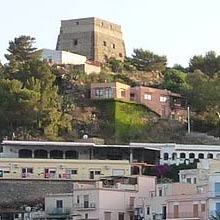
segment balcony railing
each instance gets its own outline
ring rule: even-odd
[[[180,212],[178,213],[168,213],[167,215],[167,219],[176,219],[187,218],[191,219],[191,218],[196,220],[196,219],[200,220],[200,219],[202,220],[206,218],[204,218],[205,214],[200,212],[199,213],[185,212]]]
[[[88,209],[92,210],[90,209],[96,209],[96,203],[87,203],[89,204],[85,203],[86,204],[82,203],[76,203],[74,204],[73,205],[74,209],[77,210],[90,210]]]
[[[134,204],[128,204],[127,206],[127,210],[130,211],[134,211]]]
[[[220,192],[209,192],[208,195],[209,193],[209,197],[220,197]]]
[[[69,215],[71,213],[71,209],[69,208],[50,208],[46,209],[46,214],[51,215]]]

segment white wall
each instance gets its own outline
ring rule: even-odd
[[[44,59],[47,60],[49,62],[51,59],[52,63],[61,64],[71,64],[76,65],[85,64],[85,63],[87,59],[86,57],[78,54],[72,53],[65,51],[61,51],[46,49],[42,49],[42,52],[41,56],[44,61]]]

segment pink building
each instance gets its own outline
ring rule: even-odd
[[[172,118],[179,117],[183,116],[182,117],[186,116],[186,99],[181,96],[180,94],[174,93],[171,92],[167,90],[163,90],[155,88],[141,86],[138,86],[131,88],[131,92],[130,97],[131,97],[131,101],[134,101],[138,103],[141,103],[145,105],[157,113],[162,117],[174,117]]]
[[[167,219],[176,219],[203,220],[207,220],[208,218],[208,202],[207,193],[199,193],[195,184],[185,184],[185,187],[182,186],[184,185],[180,183],[175,186],[174,186],[172,191],[172,195],[167,196]]]
[[[134,220],[134,206],[136,198],[145,195],[154,190],[156,178],[149,176],[133,176],[131,177],[114,177],[104,178],[100,181],[95,182],[87,184],[83,183],[74,183],[73,188],[73,192],[72,199],[70,199],[71,195],[69,194],[57,195],[53,195],[47,196],[45,200],[45,204],[46,210],[55,210],[54,212],[58,213],[63,211],[68,211],[68,215],[74,217],[71,219],[78,220],[84,219],[93,220]],[[53,207],[58,204],[60,209],[56,211],[57,207]]]
[[[135,203],[135,220],[143,220],[141,219],[148,220],[157,219],[166,220],[164,219],[171,220],[207,220],[208,210],[207,193],[200,193],[196,185],[187,183],[164,183],[160,184],[156,184],[155,190],[148,194],[144,194],[140,197],[136,198]]]

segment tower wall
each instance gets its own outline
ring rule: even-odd
[[[88,59],[101,62],[105,62],[105,57],[113,57],[123,60],[125,56],[125,47],[124,42],[122,36],[121,26],[101,19],[95,18],[86,18],[82,19],[66,20],[61,21],[60,35],[59,33],[56,50],[64,50],[83,55]]]

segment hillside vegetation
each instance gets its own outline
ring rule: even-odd
[[[40,55],[37,49],[33,47],[34,38],[27,36],[21,36],[9,42],[8,52],[5,56],[8,62],[4,65],[0,64],[0,114],[1,118],[0,129],[0,136],[17,139],[54,140],[76,140],[87,134],[91,137],[104,138],[107,143],[127,143],[131,141],[165,142],[185,142],[185,133],[186,129],[184,125],[174,121],[159,119],[157,115],[149,109],[142,105],[130,102],[123,102],[119,100],[107,100],[93,101],[89,99],[89,87],[92,82],[108,82],[117,81],[132,85],[142,85],[165,89],[179,93],[186,97],[191,110],[191,123],[193,131],[204,132],[212,135],[219,136],[220,130],[220,57],[213,51],[207,52],[206,56],[196,55],[191,58],[187,68],[177,65],[171,68],[167,67],[167,61],[166,56],[157,55],[152,52],[141,49],[135,49],[132,57],[126,58],[124,62],[110,58],[103,64],[101,73],[88,75],[77,70],[71,65],[64,66],[60,65],[49,66],[46,62],[40,60]]]

